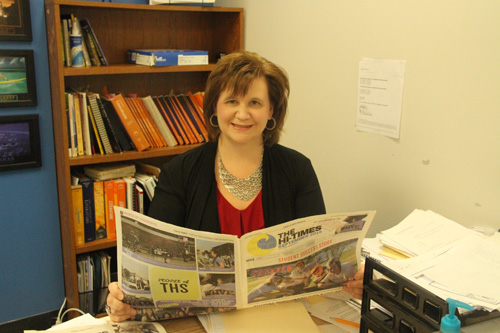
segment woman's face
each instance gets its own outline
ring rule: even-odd
[[[268,87],[265,78],[256,78],[251,84],[246,95],[242,96],[238,96],[230,95],[227,90],[223,91],[220,96],[217,103],[216,112],[221,133],[222,140],[230,141],[237,144],[262,144],[263,141],[262,134],[273,112],[268,93]]]

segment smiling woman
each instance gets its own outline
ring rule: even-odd
[[[310,160],[300,153],[277,143],[283,126],[288,104],[289,84],[286,72],[278,66],[255,53],[243,51],[227,55],[220,59],[208,78],[204,100],[204,110],[210,141],[175,158],[163,166],[148,215],[159,220],[192,229],[231,234],[240,236],[251,231],[280,224],[294,219],[326,213],[320,186]],[[123,294],[116,283],[111,283],[108,302],[112,319],[118,321],[135,316],[135,310],[121,301]]]

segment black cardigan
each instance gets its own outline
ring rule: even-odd
[[[214,169],[217,149],[217,143],[209,142],[176,157],[162,167],[154,198],[148,210],[148,215],[154,218],[168,223],[193,229],[220,233],[217,205],[217,187]],[[297,151],[277,144],[264,149],[263,162],[262,198],[264,218],[266,227],[272,226],[298,218],[326,213],[319,182],[309,159]]]

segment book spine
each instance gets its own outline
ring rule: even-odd
[[[182,138],[183,144],[189,144],[190,142],[180,122],[172,105],[171,104],[169,99],[165,96],[161,96],[160,99],[165,107],[167,114],[170,118],[180,137]]]
[[[92,155],[91,141],[90,132],[90,126],[88,114],[87,103],[86,93],[78,93],[79,95],[79,100],[81,116],[82,126],[82,131],[84,146],[84,154],[90,156]]]
[[[72,199],[72,215],[74,227],[74,231],[75,243],[76,246],[81,246],[85,244],[84,220],[83,213],[83,200],[82,185],[74,185],[71,187]]]
[[[184,95],[177,95],[179,96],[174,96],[180,108],[183,112],[184,116],[191,127],[194,134],[200,143],[205,141],[205,137],[204,137],[201,129],[199,124],[192,111],[189,104],[188,104]]]
[[[68,19],[62,19],[63,27],[63,31],[62,29],[63,35],[65,56],[65,65],[70,68],[71,64],[70,45],[70,39],[69,35],[70,35],[69,31]]]
[[[152,135],[152,134],[148,128],[144,118],[141,115],[135,104],[133,102],[131,98],[125,98],[125,101],[132,113],[138,123],[151,147],[158,147],[157,143],[154,139]]]
[[[166,146],[166,142],[165,141],[159,132],[157,127],[152,119],[150,115],[147,111],[141,98],[133,98],[132,101],[136,106],[141,116],[144,120],[153,137],[157,143],[158,147],[162,147]]]
[[[88,19],[84,19],[83,21],[89,32],[89,35],[92,41],[96,48],[96,50],[100,60],[101,65],[108,65],[108,62],[103,51],[96,35]]]
[[[188,92],[187,96],[185,96],[187,104],[190,106],[193,115],[197,120],[204,138],[208,141],[208,133],[203,113],[203,109],[199,107],[197,103],[196,103],[192,94]]]
[[[87,26],[83,25],[81,26],[82,30],[82,35],[83,39],[88,47],[90,60],[93,66],[101,66],[101,62],[97,52],[96,47],[93,42],[91,38],[90,33]]]
[[[190,93],[188,93],[193,99],[196,103],[199,108],[199,110],[203,110],[203,107],[204,93],[200,92],[198,92],[194,94]],[[201,114],[202,118],[204,117]]]
[[[135,146],[138,151],[142,151],[149,148],[150,146],[144,134],[129,108],[126,103],[125,100],[121,94],[120,94],[111,99],[111,103],[112,103],[121,121]]]
[[[166,107],[162,102],[159,97],[153,97],[153,101],[160,112],[160,113],[167,125],[175,139],[176,143],[180,145],[184,144],[184,142],[181,137],[174,125],[167,112]]]
[[[142,188],[137,184],[135,184],[135,210],[140,213],[143,214],[144,214],[144,192]]]
[[[115,179],[113,179],[114,185],[114,205],[117,206],[125,208],[127,207],[127,200],[126,183],[123,179],[119,178]],[[116,218],[115,216],[115,220],[116,222]]]
[[[85,238],[85,242],[90,242],[96,239],[95,236],[95,231],[96,227],[95,224],[94,197],[93,180],[85,179],[80,181],[82,188],[83,201],[84,215],[84,224]]]
[[[124,177],[123,180],[125,181],[126,189],[126,208],[133,210],[135,210],[135,199],[134,201],[135,195],[135,179],[132,177]]]
[[[100,239],[104,239],[107,237],[106,228],[106,211],[105,204],[104,185],[104,181],[94,181],[94,198],[95,204],[94,202],[95,210],[95,228],[96,240]]]
[[[77,136],[77,147],[78,156],[84,155],[84,149],[83,134],[81,118],[81,112],[80,108],[79,95],[78,93],[74,93],[73,96],[75,115],[76,132]]]
[[[195,138],[194,134],[191,129],[191,128],[188,124],[174,98],[174,96],[167,96],[166,98],[170,103],[172,109],[178,120],[181,127],[184,131],[188,140],[189,143],[193,144],[198,142],[197,138]]]
[[[106,118],[109,122],[109,126],[113,129],[113,133],[115,136],[122,151],[127,151],[134,150],[135,148],[120,120],[111,102],[107,101],[103,102],[97,94],[97,103],[101,112],[102,116]]]
[[[69,129],[70,151],[70,157],[75,157],[78,155],[76,147],[77,142],[76,137],[76,130],[75,117],[74,106],[73,95],[70,93],[65,93],[68,112],[68,125]]]
[[[116,239],[116,222],[114,218],[114,184],[113,180],[105,180],[104,183],[105,206],[106,210],[106,215],[107,239]]]
[[[92,155],[103,154],[102,147],[100,141],[99,139],[98,141],[98,134],[94,119],[92,115],[91,109],[87,100],[87,116],[89,120],[90,135],[91,149]]]
[[[94,118],[96,122],[97,129],[104,148],[105,154],[112,154],[113,152],[105,126],[102,116],[100,112],[98,104],[97,105],[96,95],[88,95],[89,102]]]
[[[146,97],[142,98],[143,103],[147,112],[149,113],[151,117],[165,141],[168,146],[173,146],[178,145],[172,133],[168,127],[166,122],[161,115],[159,110],[156,106],[150,95]]]
[[[91,107],[89,102],[88,107],[88,112],[92,127],[95,141],[97,144],[98,149],[99,151],[94,153],[103,154],[105,153],[102,144],[98,130],[95,119],[92,112]]]

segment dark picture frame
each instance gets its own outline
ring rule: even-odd
[[[37,114],[31,115],[0,116],[0,171],[13,170],[38,167],[42,166],[41,157],[40,137],[39,126],[39,119]]]
[[[12,4],[7,5],[0,3],[0,40],[5,41],[32,41],[32,32],[29,0],[11,0]]]
[[[33,106],[37,105],[36,90],[36,83],[34,65],[34,54],[33,50],[0,50],[0,107]]]

